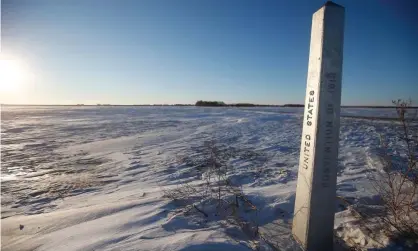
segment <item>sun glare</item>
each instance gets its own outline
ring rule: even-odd
[[[22,66],[17,60],[13,60],[1,59],[0,62],[0,92],[7,93],[13,93],[19,91],[22,87],[26,78],[25,72]]]

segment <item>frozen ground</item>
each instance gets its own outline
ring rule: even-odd
[[[254,167],[244,162],[236,162],[233,172],[228,174],[242,185],[245,192],[261,211],[260,225],[267,231],[278,232],[283,250],[292,250],[296,247],[289,237],[289,230],[295,194],[302,119],[301,109],[283,108],[256,108],[252,109],[176,107],[2,107],[1,116],[1,219],[2,250],[244,250],[248,249],[245,238],[233,236],[227,230],[215,223],[177,213],[176,206],[162,195],[162,191],[190,181],[199,181],[192,167],[178,163],[178,156],[186,156],[195,153],[193,149],[212,139],[236,148],[259,150],[270,157],[261,175],[253,177]],[[340,140],[337,193],[351,200],[365,199],[374,196],[366,177],[370,167],[376,167],[376,149],[379,139],[379,133],[390,135],[390,122],[342,118]],[[395,115],[387,109],[345,109],[342,114],[376,116]],[[336,205],[337,216],[336,229],[344,224],[344,206]]]

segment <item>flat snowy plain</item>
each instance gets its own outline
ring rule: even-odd
[[[207,221],[197,214],[193,217],[178,213],[175,204],[163,196],[163,191],[191,181],[200,182],[192,167],[178,163],[179,156],[195,155],[194,148],[202,145],[205,140],[213,140],[236,148],[263,151],[270,159],[262,168],[263,172],[255,178],[254,174],[255,167],[244,162],[234,162],[234,169],[227,175],[242,185],[244,191],[259,209],[260,228],[277,230],[282,250],[298,250],[289,235],[296,185],[302,124],[302,108],[241,108],[153,107],[26,107],[1,106],[1,250],[184,250],[249,250],[246,238],[235,238],[216,222]],[[367,177],[370,170],[379,166],[376,155],[380,134],[391,135],[390,125],[388,121],[342,118],[341,125],[337,193],[353,201],[372,198],[374,194]],[[342,109],[342,115],[394,117],[395,109],[352,109]],[[352,229],[344,230],[348,220],[342,205],[336,205],[336,217],[335,228],[343,229],[342,235],[349,235]],[[273,229],[276,222],[280,225],[280,229]]]

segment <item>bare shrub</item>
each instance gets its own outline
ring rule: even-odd
[[[362,220],[363,227],[368,227],[371,235],[378,229],[383,231],[391,240],[405,247],[412,248],[418,248],[418,168],[417,163],[418,159],[418,127],[416,110],[410,109],[411,101],[407,102],[401,100],[393,101],[397,114],[397,121],[392,124],[393,128],[392,142],[395,141],[395,144],[389,142],[388,138],[381,136],[379,159],[382,164],[382,169],[375,173],[371,179],[373,186],[379,197],[380,201],[374,205],[365,205],[357,204],[353,209],[357,217]],[[369,229],[373,226],[372,230]]]
[[[230,163],[230,159],[240,159],[254,163],[257,169],[260,173],[261,167],[267,162],[267,157],[258,152],[249,150],[239,150],[225,145],[219,144],[212,140],[206,142],[200,147],[195,148],[196,153],[177,158],[179,162],[198,169],[203,182],[199,184],[195,184],[188,183],[180,185],[176,188],[168,190],[163,189],[164,196],[177,202],[179,206],[183,206],[183,212],[188,213],[192,210],[204,217],[210,220],[216,221],[225,226],[237,226],[250,239],[250,246],[257,250],[259,235],[257,221],[258,209],[244,193],[239,184],[234,184],[228,177],[228,173],[233,173],[233,167]]]

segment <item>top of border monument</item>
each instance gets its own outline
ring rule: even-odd
[[[344,8],[344,7],[331,1],[328,1],[320,8],[328,6],[332,6],[337,7]]]

